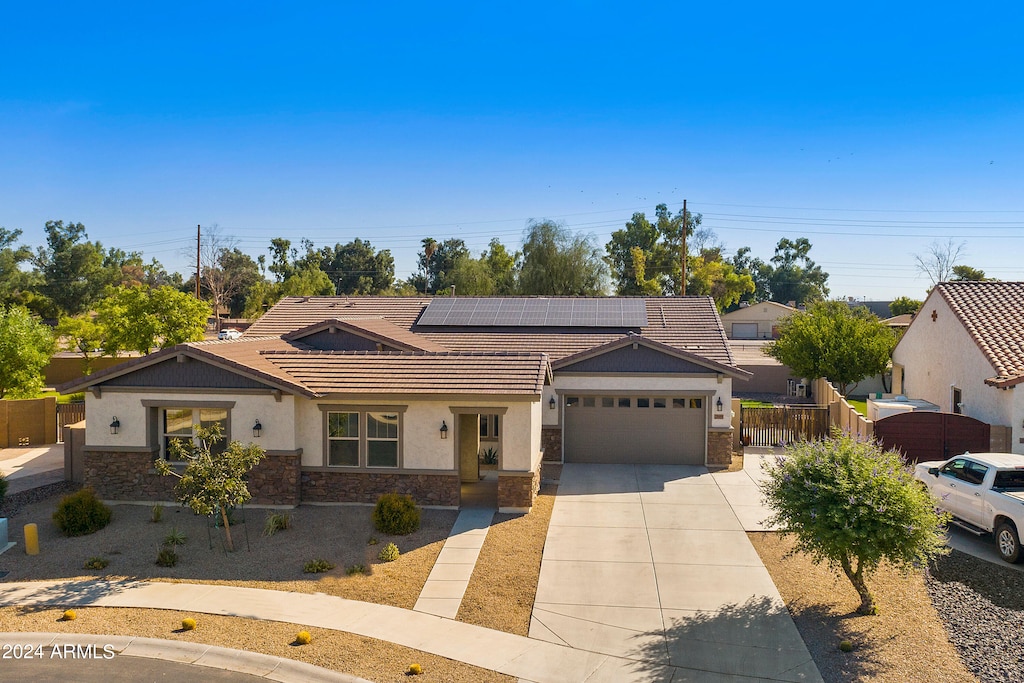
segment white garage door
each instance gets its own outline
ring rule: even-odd
[[[756,322],[752,323],[732,323],[731,330],[732,338],[737,339],[756,339],[758,336],[758,326]]]
[[[565,395],[564,400],[565,432],[565,458],[566,462],[665,464],[705,464],[706,397],[649,397],[602,395],[595,396]]]

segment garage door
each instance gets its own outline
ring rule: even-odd
[[[732,323],[731,328],[732,338],[737,339],[756,339],[758,336],[758,325],[755,321],[754,323]]]
[[[665,464],[705,464],[706,399],[702,397],[686,397],[586,396],[566,395],[564,399],[565,431],[565,458],[566,462]]]

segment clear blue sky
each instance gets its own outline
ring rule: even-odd
[[[82,221],[92,239],[157,258],[176,271],[189,268],[183,253],[199,224],[218,225],[255,256],[276,236],[333,244],[361,237],[393,252],[399,278],[411,274],[421,237],[460,237],[479,252],[493,235],[517,247],[528,218],[552,218],[596,235],[601,244],[636,211],[652,212],[658,202],[699,211],[730,252],[744,245],[766,260],[780,237],[809,237],[813,256],[830,274],[831,294],[870,299],[922,296],[929,282],[914,271],[913,258],[935,240],[967,241],[963,262],[1001,279],[1024,279],[1024,11],[1018,3],[856,3],[844,8],[822,3],[398,3],[106,3],[8,3],[0,30],[0,226],[23,229],[26,243],[40,245],[46,219]]]

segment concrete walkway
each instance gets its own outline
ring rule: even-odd
[[[704,467],[566,464],[563,469],[543,556],[530,636],[582,650],[635,660],[636,666],[624,680],[695,681],[818,681],[822,680],[765,567],[754,550],[723,491],[728,486],[757,489],[752,482],[731,481],[722,488]],[[734,492],[739,498],[752,494],[747,490]]]
[[[451,619],[456,617],[492,520],[495,510],[483,508],[468,508],[461,511],[424,585],[414,610]]]
[[[45,673],[53,673],[56,665],[70,664],[68,675],[60,678],[74,680],[83,680],[94,662],[52,656],[53,648],[61,648],[66,644],[92,646],[102,659],[105,646],[110,646],[117,661],[116,680],[135,680],[133,662],[124,662],[123,657],[160,660],[240,673],[283,683],[370,683],[363,679],[289,659],[197,643],[147,638],[103,635],[52,633],[0,633],[0,645],[42,647],[42,659],[28,660],[22,680],[40,679]],[[8,662],[2,667],[5,672],[20,662]],[[165,674],[183,672],[172,670]],[[5,676],[16,676],[11,671]]]
[[[739,521],[745,531],[777,531],[779,526],[768,524],[767,519],[772,513],[764,504],[760,490],[760,484],[767,477],[766,468],[774,456],[771,448],[746,447],[744,451],[744,466],[742,471],[734,472],[717,472],[713,474],[714,480],[718,485]]]
[[[52,445],[24,448],[10,448],[0,449],[0,470],[5,476],[8,482],[8,495],[32,488],[64,480],[64,453],[63,444]]]
[[[0,606],[117,607],[154,608],[270,620],[343,631],[387,641],[506,674],[534,683],[565,683],[575,681],[610,683],[637,681],[669,683],[658,666],[651,667],[644,660],[617,657],[492,630],[410,610],[328,596],[226,586],[177,583],[87,580],[79,581],[0,583]]]

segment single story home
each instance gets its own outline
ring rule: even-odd
[[[940,283],[934,287],[906,330],[893,352],[893,392],[937,404],[942,411],[966,415],[992,425],[1009,426],[1012,453],[1024,453],[1024,390],[1015,389],[1024,382],[1024,282],[965,282]]]
[[[256,503],[274,505],[309,503],[372,503],[384,491],[408,493],[423,505],[458,507],[462,483],[479,480],[479,451],[488,443],[497,454],[498,502],[502,510],[529,511],[539,486],[542,461],[558,462],[726,464],[731,461],[731,381],[751,376],[734,363],[714,302],[710,297],[652,298],[498,297],[332,297],[283,298],[238,339],[181,344],[60,386],[61,393],[86,391],[85,482],[107,500],[168,500],[173,478],[156,476],[152,460],[171,457],[171,440],[193,437],[195,426],[219,423],[229,439],[260,444],[268,456],[248,477]]]
[[[781,319],[796,312],[798,308],[771,301],[753,303],[741,302],[739,309],[721,315],[722,321],[727,337],[734,340],[761,340],[774,339],[778,337],[778,326]]]

